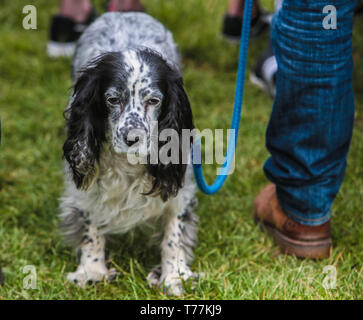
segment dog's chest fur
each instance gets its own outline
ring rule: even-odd
[[[136,226],[150,220],[155,219],[163,215],[170,205],[177,205],[177,199],[165,203],[158,197],[154,197],[142,195],[142,193],[149,191],[151,185],[149,177],[145,174],[145,170],[143,166],[132,166],[128,164],[126,157],[116,156],[108,152],[103,154],[99,169],[99,175],[97,179],[87,192],[78,191],[74,188],[73,183],[69,183],[67,187],[66,194],[72,195],[74,205],[83,208],[88,214],[93,224],[97,225],[102,233],[124,233]]]
[[[150,177],[146,174],[145,167],[141,165],[130,165],[127,160],[126,155],[120,156],[106,150],[101,155],[98,177],[86,192],[76,189],[71,179],[67,179],[65,194],[62,203],[62,207],[79,207],[84,209],[93,223],[99,227],[102,234],[121,233],[125,233],[138,225],[155,220],[171,211],[180,211],[193,197],[195,193],[195,186],[192,180],[191,168],[188,168],[185,178],[185,184],[176,197],[163,202],[160,197],[146,196],[142,194],[150,190],[151,186],[151,182]]]

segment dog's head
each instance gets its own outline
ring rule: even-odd
[[[184,90],[182,78],[179,70],[169,64],[158,54],[150,49],[136,50],[131,49],[120,53],[106,53],[93,60],[87,67],[82,70],[74,86],[74,91],[66,111],[67,129],[67,138],[63,146],[64,156],[68,162],[73,174],[73,179],[77,187],[86,190],[96,177],[97,167],[103,145],[107,142],[113,152],[119,154],[128,152],[129,148],[137,142],[140,137],[144,138],[143,144],[146,148],[146,153],[150,161],[150,145],[152,130],[152,124],[158,122],[158,134],[164,129],[172,129],[180,136],[183,129],[193,130],[193,123],[192,114],[188,98]],[[179,156],[179,163],[163,163],[159,161],[153,164],[148,160],[147,169],[152,178],[152,189],[146,194],[158,194],[165,200],[171,195],[175,196],[182,185],[186,169],[186,165]],[[177,144],[179,154],[184,153],[181,136]],[[169,141],[161,142],[157,139],[158,150]]]

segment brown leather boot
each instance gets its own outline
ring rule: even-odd
[[[292,254],[302,258],[325,258],[329,257],[331,251],[330,220],[319,226],[306,226],[294,221],[284,213],[279,204],[276,194],[276,186],[271,183],[266,186],[254,200],[254,218],[256,222],[260,222],[263,226],[273,237],[276,244],[280,247],[281,251],[287,254]]]

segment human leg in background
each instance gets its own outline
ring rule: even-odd
[[[49,57],[72,56],[75,49],[76,42],[85,29],[96,17],[96,15],[90,0],[61,0],[58,14],[52,17],[50,29],[50,39],[47,45],[47,53]]]
[[[226,15],[225,16],[223,22],[222,34],[228,39],[234,42],[239,42],[241,33],[242,22],[244,6],[245,0],[230,0],[229,3]],[[271,15],[266,12],[260,7],[259,2],[256,0],[253,3],[252,18],[251,23],[250,36],[255,37],[259,35],[269,26]]]
[[[286,252],[302,257],[323,258],[329,255],[331,243],[330,234],[330,208],[343,180],[346,164],[346,159],[352,135],[354,112],[354,106],[352,84],[352,30],[355,1],[301,0],[284,0],[282,8],[274,18],[272,24],[271,36],[278,65],[276,95],[266,137],[267,148],[271,154],[264,167],[266,176],[273,184],[268,185],[255,200],[255,218],[264,223],[273,234],[278,245]],[[324,29],[323,21],[327,14],[323,13],[323,8],[327,5],[332,5],[336,7],[338,29]]]
[[[60,3],[59,11],[59,15],[65,17],[72,19],[73,21],[78,23],[82,23],[86,21],[92,9],[92,5],[90,0],[62,0]]]
[[[96,17],[96,13],[90,0],[61,0],[58,14],[52,17],[50,31],[50,39],[47,45],[47,54],[51,57],[57,57],[64,56],[68,57],[73,55],[75,48],[76,42],[86,27],[94,21]],[[140,0],[110,0],[108,11],[143,11],[143,7]]]
[[[268,93],[271,97],[275,97],[276,87],[276,82],[277,64],[276,59],[273,52],[272,45],[270,39],[269,39],[267,47],[263,53],[258,59],[250,75],[250,82],[257,86],[262,90]]]
[[[144,8],[140,0],[110,0],[109,3],[108,11],[144,11]]]
[[[271,97],[275,97],[276,87],[276,81],[277,63],[273,52],[272,43],[269,37],[267,47],[262,54],[258,59],[250,75],[250,80],[253,84],[257,86],[262,90],[268,93]],[[282,4],[282,0],[275,0],[274,6],[275,8],[275,13],[280,9]]]

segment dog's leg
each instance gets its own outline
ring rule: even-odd
[[[182,213],[175,213],[170,216],[166,223],[164,236],[161,244],[162,256],[161,266],[157,266],[152,270],[148,276],[148,279],[151,284],[158,285],[164,285],[169,294],[180,295],[183,291],[183,281],[196,276],[190,269],[190,264],[193,259],[193,248],[195,244],[197,236],[197,227],[198,217],[194,214],[194,209],[196,205],[196,200],[189,202]]]
[[[78,228],[81,230],[82,238],[78,250],[80,254],[80,261],[77,270],[74,272],[68,273],[67,278],[69,281],[83,287],[87,284],[90,284],[101,281],[104,279],[111,280],[117,275],[115,269],[108,270],[105,264],[105,254],[104,250],[105,244],[105,239],[103,235],[100,235],[96,226],[92,225],[91,220],[79,210],[73,212],[81,217],[77,220],[83,222],[82,226]]]

